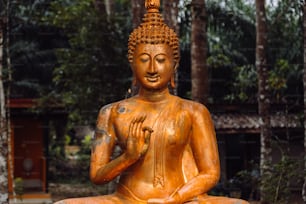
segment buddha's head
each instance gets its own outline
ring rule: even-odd
[[[148,12],[144,16],[143,21],[130,35],[128,45],[128,59],[131,64],[133,63],[134,52],[138,44],[149,44],[153,45],[160,44],[164,44],[169,45],[173,52],[173,59],[177,67],[180,58],[179,49],[179,40],[175,32],[165,24],[163,18],[159,12],[160,4],[160,0],[145,0],[145,6]]]

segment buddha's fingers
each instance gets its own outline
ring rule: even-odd
[[[146,118],[146,115],[141,115],[143,116],[139,116],[136,121],[137,121],[136,129],[135,131],[135,135],[133,135],[137,138],[138,142],[143,143],[145,135],[142,129],[143,129],[142,127],[143,123]]]
[[[147,151],[149,146],[150,140],[151,135],[153,131],[152,128],[146,126],[142,128],[142,130],[144,133],[144,144],[142,149],[142,153],[140,154],[144,155]]]
[[[142,128],[143,131],[147,131],[151,134],[153,132],[154,132],[152,128],[146,126]]]
[[[146,117],[146,115],[139,115],[141,116],[134,117],[130,124],[129,129],[129,131],[127,139],[127,154],[132,158],[137,158],[137,159],[142,156],[147,149],[148,148],[146,144],[147,139],[146,132],[148,131],[144,131],[143,128],[143,122],[145,121]],[[145,130],[147,129],[146,127]]]

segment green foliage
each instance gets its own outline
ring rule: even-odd
[[[297,183],[298,179],[302,179],[304,174],[302,166],[302,162],[291,158],[285,155],[283,155],[280,161],[274,164],[270,168],[270,173],[261,176],[261,186],[265,191],[267,195],[265,197],[267,202],[273,204],[287,204],[289,201],[291,193],[290,188],[290,183],[293,182]]]
[[[92,136],[90,135],[86,135],[82,141],[81,142],[81,148],[79,153],[82,154],[90,155],[92,143]]]
[[[19,198],[20,199],[22,200],[22,195],[24,194],[24,190],[23,179],[20,177],[18,177],[14,179],[14,186],[15,184],[14,189],[14,191]]]
[[[239,100],[243,102],[252,101],[256,100],[256,95],[253,94],[256,93],[257,89],[257,74],[254,65],[246,65],[242,66],[234,67],[234,73],[235,77],[233,85],[233,89],[231,93],[225,97],[225,100],[232,101]]]
[[[213,50],[212,48],[211,54],[207,59],[207,64],[208,64],[210,68],[214,68],[225,67],[230,66],[231,62],[230,58],[223,52],[223,50],[219,44],[215,44],[214,46],[213,44]]]
[[[65,145],[69,145],[71,142],[71,137],[69,135],[65,135]]]
[[[207,30],[209,49],[209,53],[208,64],[217,69],[212,70],[211,89],[211,93],[214,101],[241,102],[249,102],[256,103],[257,83],[257,79],[255,65],[255,44],[256,40],[255,31],[255,8],[254,3],[238,0],[223,2],[224,1],[209,0],[207,3],[207,17],[208,23]],[[273,7],[267,6],[268,31],[267,62],[269,73],[269,81],[272,102],[288,101],[291,96],[293,100],[299,100],[299,96],[302,96],[302,66],[303,62],[302,49],[303,42],[302,23],[302,6],[301,1],[295,1],[283,0]],[[224,72],[223,76],[217,72]]]
[[[228,2],[226,6],[219,2],[211,0],[207,2],[208,28],[207,27],[208,32],[209,48],[213,54],[213,48],[215,44],[221,45],[225,52],[231,60],[232,64],[242,65],[246,63],[251,64],[254,62],[254,49],[252,53],[252,48],[254,48],[256,39],[255,32],[255,15],[254,7],[248,4],[243,1],[237,0]]]
[[[290,67],[288,61],[283,59],[277,61],[274,68],[274,69],[269,71],[269,75],[268,80],[269,87],[276,100],[279,101],[281,96],[284,92],[287,87],[287,78],[290,71]]]
[[[11,21],[11,53],[13,68],[13,76],[12,93],[13,97],[42,97],[45,102],[63,101],[70,113],[70,119],[76,122],[82,120],[90,124],[94,119],[97,111],[101,105],[124,98],[129,87],[131,72],[126,61],[127,40],[131,27],[129,8],[130,1],[124,0],[113,1],[114,7],[110,16],[96,10],[94,6],[93,0],[66,0],[62,1],[36,0],[30,3],[26,1],[12,2],[10,11]],[[255,102],[256,89],[244,86],[247,79],[241,80],[240,76],[249,71],[249,67],[255,63],[255,12],[253,3],[240,0],[224,1],[209,0],[205,3],[207,8],[208,63],[212,68],[217,68],[211,70],[211,94],[214,101],[220,101]],[[267,7],[268,25],[268,38],[269,42],[267,55],[268,59],[271,91],[275,101],[283,100],[285,95],[301,96],[302,82],[302,45],[303,41],[302,30],[302,6],[301,1],[282,0],[277,6]],[[180,2],[180,32],[182,49],[187,53],[190,45],[190,0]],[[279,61],[284,59],[288,64],[288,74],[284,77],[278,75]],[[188,92],[189,87],[183,87],[184,92]],[[55,54],[53,48],[58,48]],[[188,75],[187,70],[182,75]]]
[[[206,0],[207,20],[208,59],[207,60],[210,70],[210,93],[212,101],[225,102],[225,101],[238,102],[243,98],[243,102],[247,101],[245,96],[239,95],[240,90],[236,90],[236,85],[233,84],[241,79],[236,79],[236,67],[250,66],[255,64],[255,44],[256,40],[255,31],[255,13],[254,6],[246,3],[245,1],[238,0],[223,2],[224,1]],[[189,51],[188,48],[190,41],[191,20],[190,13],[190,1],[184,1],[180,15],[182,23],[181,24],[181,41],[182,49]],[[250,96],[254,96],[254,92],[248,93]],[[247,97],[254,100],[254,97]]]
[[[95,8],[92,0],[84,0],[80,1],[74,0],[69,0],[65,1],[56,1],[52,2],[48,15],[43,19],[46,23],[61,28],[68,38],[69,46],[57,50],[56,54],[59,64],[54,71],[53,80],[56,85],[54,96],[63,100],[70,114],[69,117],[70,121],[75,122],[83,121],[85,123],[89,124],[93,122],[96,116],[99,107],[105,104],[125,97],[129,84],[131,72],[127,63],[126,55],[127,51],[127,29],[126,20],[115,14],[110,17],[98,12]]]
[[[240,191],[243,198],[244,199],[249,200],[258,199],[257,191],[259,186],[260,180],[259,169],[258,164],[251,160],[249,164],[251,168],[242,170],[236,173],[234,177],[230,179],[227,183],[227,187],[228,187],[230,191],[236,190]]]
[[[9,22],[7,31],[9,34],[9,56],[11,61],[12,71],[11,96],[14,98],[38,98],[53,90],[52,77],[52,71],[56,60],[53,47],[63,44],[63,40],[56,29],[52,27],[47,27],[40,24],[40,18],[44,15],[49,3],[49,0],[35,0],[30,3],[27,1],[11,1],[9,8]]]
[[[208,63],[212,69],[211,92],[214,101],[239,102],[247,102],[254,101],[254,83],[256,83],[256,77],[253,76],[253,65],[255,62],[255,24],[255,15],[254,8],[250,5],[242,1],[237,0],[228,2],[226,5],[218,1],[211,0],[207,1],[208,31],[208,38],[209,52]],[[249,92],[251,89],[252,93]]]
[[[279,102],[280,100],[284,101],[284,100],[288,101],[290,98],[285,96],[289,95],[302,96],[301,89],[302,91],[303,55],[303,12],[302,1],[280,0],[277,7],[272,7],[267,9],[268,27],[268,47],[267,54],[270,72],[270,78],[269,85],[272,85],[271,90],[275,101]],[[281,73],[279,76],[277,72]],[[296,96],[295,102],[298,98]]]
[[[303,14],[302,5],[301,1],[280,0],[277,7],[269,8],[267,10],[268,26],[269,30],[268,35],[269,47],[268,45],[269,53],[268,57],[270,62],[274,62],[278,59],[286,59],[290,62],[297,62],[301,61],[300,57],[303,56],[301,52],[303,44],[303,35],[302,18]]]
[[[76,178],[83,182],[90,181],[89,175],[90,167],[90,154],[80,153],[79,151],[78,155],[74,168],[78,173],[77,173]]]

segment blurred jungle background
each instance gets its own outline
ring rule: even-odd
[[[165,21],[179,34],[180,40],[181,61],[178,70],[176,87],[172,92],[181,97],[198,101],[206,105],[212,113],[217,135],[222,172],[220,182],[210,193],[214,195],[222,195],[242,198],[247,200],[270,203],[301,203],[306,202],[305,168],[306,148],[304,127],[305,93],[306,76],[303,78],[305,71],[305,0],[175,0],[162,2],[162,11]],[[132,75],[127,58],[127,43],[129,34],[141,21],[144,11],[143,0],[0,0],[1,50],[1,91],[6,97],[2,97],[1,121],[5,123],[1,130],[5,136],[1,141],[0,159],[8,160],[8,168],[1,167],[8,177],[8,184],[3,184],[9,192],[22,195],[35,191],[49,193],[54,196],[53,200],[71,196],[76,197],[109,193],[114,189],[115,181],[104,186],[95,186],[90,183],[88,174],[91,146],[97,114],[101,106],[132,96],[134,91],[131,85]]]

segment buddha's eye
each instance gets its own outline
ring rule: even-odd
[[[164,55],[160,55],[156,57],[156,61],[159,63],[164,63],[166,61],[166,57]]]
[[[140,61],[143,63],[148,62],[150,59],[150,57],[146,55],[142,55],[141,57],[140,55]]]

